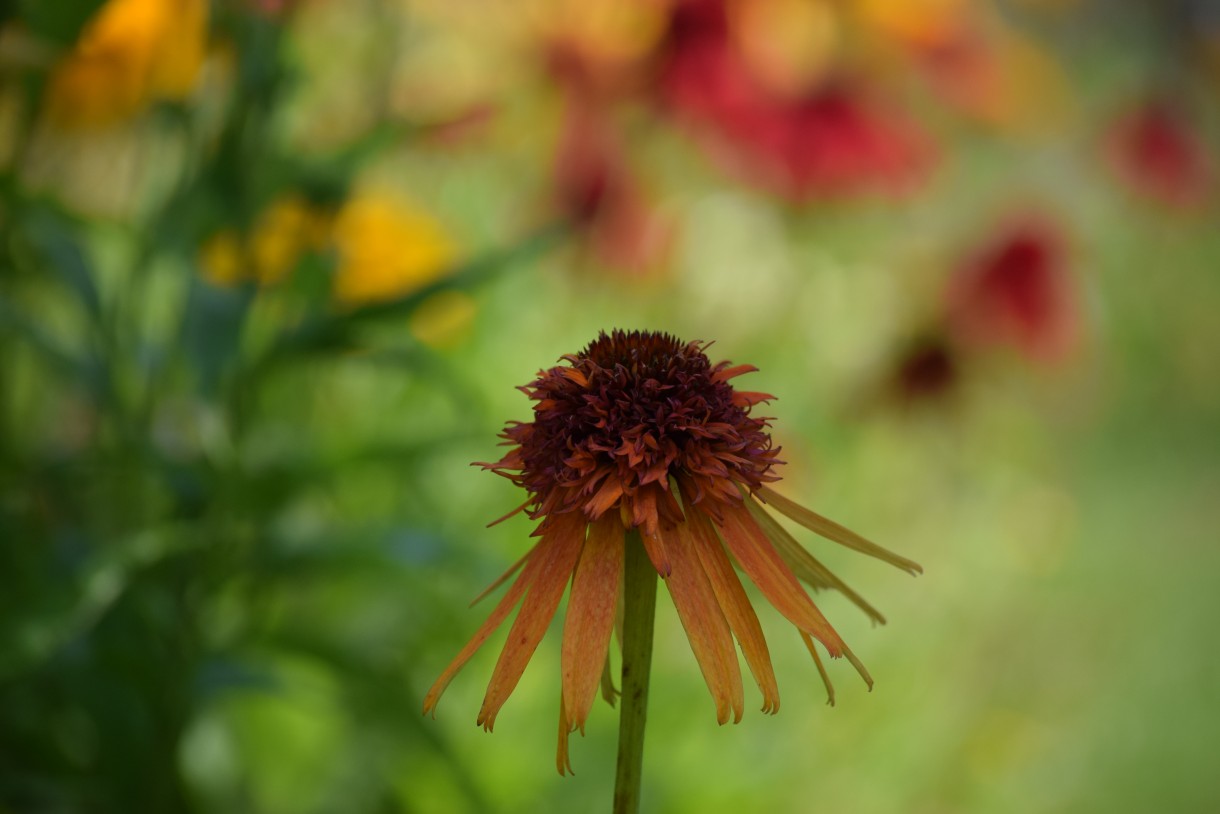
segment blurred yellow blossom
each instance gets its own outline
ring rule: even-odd
[[[969,20],[976,4],[968,0],[857,0],[856,5],[864,21],[892,39],[907,45],[918,47],[928,47],[937,46],[956,39],[963,27]]]
[[[440,291],[422,302],[410,318],[410,329],[412,334],[423,343],[434,348],[443,348],[459,344],[466,337],[473,322],[477,307],[473,298],[463,290]]]
[[[435,218],[402,198],[388,192],[368,192],[359,194],[348,200],[336,216],[333,237],[337,258],[334,292],[337,300],[344,305],[353,306],[396,298],[438,279],[451,267],[457,256],[457,246]]]
[[[199,264],[206,279],[218,286],[231,286],[243,282],[246,276],[246,266],[241,241],[234,231],[227,229],[216,233],[206,240],[200,249]]]
[[[841,22],[830,0],[750,0],[733,4],[729,7],[733,35],[747,63],[760,81],[773,91],[782,95],[799,96],[824,79],[834,66],[842,41]]]
[[[108,0],[89,22],[75,46],[55,68],[49,81],[47,111],[54,124],[70,127],[92,127],[108,125],[134,115],[150,102],[162,99],[184,99],[193,89],[206,52],[208,13],[208,0]]]
[[[288,195],[275,201],[258,218],[250,235],[244,241],[234,230],[224,230],[213,235],[202,247],[200,261],[206,277],[217,285],[232,285],[251,280],[263,285],[273,285],[283,280],[290,274],[306,251],[323,249],[329,240],[327,215],[297,195]]]

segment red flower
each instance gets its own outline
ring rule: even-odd
[[[586,245],[596,258],[609,265],[636,271],[646,270],[655,263],[664,248],[665,230],[656,214],[651,211],[630,171],[614,125],[604,110],[604,99],[572,89],[568,92],[561,133],[556,150],[553,179],[553,191],[556,208],[582,230]]]
[[[962,267],[951,283],[948,294],[948,320],[952,331],[963,343],[972,345],[1011,344],[1031,358],[1047,360],[1057,358],[1071,348],[1076,334],[1076,305],[1067,270],[1067,253],[1064,239],[1057,230],[1044,221],[1029,219],[1007,228]]]
[[[710,145],[729,165],[755,183],[797,201],[820,195],[837,195],[871,189],[893,192],[904,189],[921,176],[932,155],[924,140],[908,122],[869,98],[858,82],[836,79],[825,81],[795,97],[780,96],[758,79],[735,44],[724,0],[689,0],[675,3],[656,59],[657,97],[663,108],[692,124],[710,138]]]
[[[1193,123],[1170,98],[1154,96],[1143,101],[1121,117],[1114,126],[1109,138],[1109,153],[1112,166],[1121,179],[1139,193],[1172,207],[1189,208],[1202,205],[1210,194],[1212,167],[1205,146]]]

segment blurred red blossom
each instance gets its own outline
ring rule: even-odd
[[[1028,217],[1012,222],[1003,228],[960,268],[950,282],[947,293],[947,323],[953,336],[965,346],[1011,345],[1033,360],[1054,361],[1066,354],[1075,344],[1078,328],[1077,302],[1068,271],[1067,241],[1057,226],[1045,219]]]
[[[1141,100],[1118,118],[1108,134],[1110,163],[1119,177],[1138,193],[1171,207],[1190,208],[1203,204],[1210,194],[1212,162],[1195,124],[1188,116],[1181,105],[1167,95],[1155,94]]]
[[[545,67],[561,91],[564,106],[554,163],[553,186],[554,204],[581,232],[583,247],[603,264],[641,273],[656,265],[666,244],[666,229],[647,202],[629,166],[611,104],[623,92],[625,77],[616,67],[574,44],[554,39],[545,51]]]
[[[871,97],[861,80],[844,77],[824,77],[798,94],[779,94],[762,81],[739,49],[725,0],[680,0],[674,4],[654,61],[656,99],[664,111],[697,127],[716,156],[756,184],[799,202],[818,195],[838,195],[868,190],[900,193],[922,177],[933,155],[928,143],[911,122],[887,105]]]

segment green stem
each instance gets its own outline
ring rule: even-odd
[[[622,700],[616,777],[613,807],[614,814],[635,814],[639,811],[644,742],[654,625],[657,573],[649,559],[638,533],[630,530],[625,541],[624,615],[622,650]]]

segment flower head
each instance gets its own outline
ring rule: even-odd
[[[483,465],[528,490],[529,498],[520,508],[541,521],[535,534],[540,540],[493,588],[520,572],[487,621],[432,687],[424,702],[430,712],[455,674],[519,603],[523,602],[491,679],[477,722],[491,731],[497,714],[516,685],[558,606],[569,579],[572,584],[563,633],[559,770],[568,768],[566,735],[584,725],[600,684],[609,701],[609,644],[621,589],[625,546],[643,545],[654,567],[665,580],[716,707],[719,722],[741,720],[744,689],[733,642],[737,641],[763,697],[762,710],[776,712],[780,701],[766,641],[736,569],[743,571],[777,610],[796,626],[831,689],[813,642],[816,638],[832,657],[846,656],[871,686],[869,675],[800,585],[802,580],[815,590],[836,588],[878,622],[882,617],[791,537],[762,504],[827,538],[917,574],[921,568],[782,496],[766,485],[777,480],[778,448],[772,445],[768,419],[752,415],[752,407],[773,397],[765,393],[736,390],[729,381],[757,368],[710,362],[703,342],[683,342],[665,333],[615,331],[598,339],[521,389],[535,402],[533,422],[512,422],[503,435],[512,448],[500,461]]]

